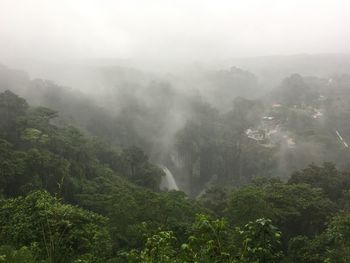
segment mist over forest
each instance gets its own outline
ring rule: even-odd
[[[0,262],[56,263],[132,262],[153,263],[192,262],[269,263],[278,262],[335,263],[350,262],[350,64],[348,18],[349,3],[345,1],[248,1],[241,3],[230,1],[118,1],[18,1],[0,0]]]

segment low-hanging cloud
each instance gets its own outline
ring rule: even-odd
[[[59,60],[65,59],[104,58],[171,60],[189,60],[222,59],[228,57],[302,53],[347,53],[350,42],[349,19],[350,2],[342,0],[276,1],[272,0],[262,1],[255,0],[237,1],[181,0],[177,1],[163,0],[138,1],[134,0],[124,1],[65,0],[61,1],[33,0],[22,1],[14,0],[0,0],[0,57],[14,57]]]

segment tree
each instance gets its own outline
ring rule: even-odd
[[[293,74],[289,77],[284,79],[282,83],[279,92],[278,90],[279,94],[280,101],[288,106],[297,105],[303,106],[309,102],[311,98],[317,98],[317,95],[312,92],[312,91],[305,81],[304,81],[303,77],[298,74]]]
[[[235,255],[233,253],[234,249],[233,236],[233,229],[230,229],[226,219],[213,219],[209,216],[202,214],[198,214],[195,221],[190,229],[188,240],[181,247],[183,251],[183,262],[231,262]]]
[[[262,217],[270,218],[281,230],[287,239],[297,235],[302,235],[313,236],[323,231],[328,218],[335,210],[335,205],[326,197],[321,189],[312,187],[305,184],[288,185],[281,183],[274,183],[258,187],[248,186],[233,192],[229,200],[227,210],[227,215],[233,225],[242,225]]]
[[[252,262],[263,263],[276,263],[281,262],[283,255],[280,241],[281,237],[281,233],[276,227],[272,225],[272,221],[264,218],[260,218],[255,221],[250,222],[243,227],[235,229],[238,233],[238,237],[240,246],[238,248],[239,262],[244,262],[248,263]]]
[[[31,252],[28,248],[24,246],[17,250],[10,246],[0,246],[0,263],[37,263],[37,262]]]
[[[172,231],[161,231],[148,237],[144,248],[140,250],[132,250],[122,254],[128,257],[129,262],[141,263],[142,262],[154,263],[159,262],[167,263],[178,262],[186,262],[190,263],[205,262],[221,263],[225,262],[232,263],[249,263],[253,262],[260,263],[279,263],[283,256],[280,244],[280,232],[271,224],[271,220],[262,218],[248,224],[241,228],[231,229],[225,219],[214,219],[203,214],[198,214],[195,221],[190,229],[186,242],[181,244]]]
[[[8,90],[0,94],[0,135],[4,136],[10,140],[14,140],[15,136],[17,135],[17,131],[16,127],[18,118],[24,115],[29,106],[24,99],[19,97],[15,94]]]
[[[126,162],[129,167],[129,171],[127,175],[130,181],[137,185],[145,187],[155,191],[159,190],[159,186],[161,181],[161,177],[164,176],[164,172],[159,168],[149,162],[146,154],[139,148],[134,146],[129,148],[124,151]]]
[[[35,149],[32,149],[27,152],[26,161],[26,173],[31,176],[31,181],[27,186],[29,190],[34,189],[45,189],[52,194],[57,194],[61,196],[65,182],[65,180],[69,175],[69,162],[66,160],[48,151]]]
[[[330,221],[325,231],[314,238],[308,238],[304,236],[299,236],[290,240],[289,245],[289,258],[294,262],[316,263],[321,262],[331,262],[344,263],[349,262],[350,258],[350,212],[343,212],[333,217]]]
[[[249,158],[245,153],[246,148],[245,145],[245,131],[249,128],[255,125],[261,116],[262,108],[263,105],[259,101],[244,99],[246,98],[236,97],[233,102],[233,109],[225,115],[223,119],[223,133],[222,137],[223,143],[222,147],[226,150],[224,154],[229,158],[225,158],[226,176],[224,183],[229,183],[237,185],[242,185],[246,178],[243,178],[247,175],[244,171],[244,164]],[[251,165],[255,165],[253,161]]]
[[[206,190],[204,194],[200,196],[199,197],[199,202],[206,208],[214,212],[216,216],[221,217],[225,216],[224,215],[225,210],[227,206],[228,196],[228,192],[226,189],[216,186],[215,186]]]
[[[269,218],[273,218],[274,214],[273,211],[272,204],[266,201],[266,193],[263,188],[250,186],[248,186],[241,189],[232,192],[231,196],[229,197],[228,204],[226,211],[226,214],[231,224],[235,225],[240,226],[244,225],[251,221],[264,217]]]
[[[334,164],[330,163],[324,163],[323,166],[318,166],[313,164],[302,170],[294,172],[288,182],[290,184],[299,184],[303,183],[311,185],[311,186],[323,189],[325,194],[333,201],[339,200],[343,195],[344,191],[350,189],[350,179],[349,174],[345,172],[341,172],[337,170]]]
[[[10,245],[16,248],[27,247],[40,259],[45,259],[52,263],[61,262],[72,262],[78,259],[90,259],[85,262],[103,262],[110,256],[110,238],[107,229],[107,222],[106,218],[70,205],[61,204],[58,199],[54,198],[44,191],[37,191],[31,193],[25,197],[20,197],[13,199],[9,199],[0,201],[0,225],[2,226],[0,232],[0,245]]]
[[[173,246],[173,244],[176,239],[171,231],[160,231],[160,232],[150,237],[148,237],[144,249],[140,252],[133,250],[129,252],[120,254],[127,256],[128,262],[143,263],[171,263],[182,262],[176,259],[176,251]]]
[[[191,104],[191,114],[188,120],[182,129],[177,132],[176,137],[176,142],[175,146],[181,163],[181,172],[185,174],[187,178],[189,187],[188,192],[191,197],[198,195],[205,185],[213,179],[218,172],[219,166],[216,161],[216,158],[218,154],[218,144],[219,116],[218,111],[209,104],[205,102],[199,97],[195,97]]]
[[[196,213],[201,211],[200,207],[194,202],[188,199],[183,192],[175,191],[157,193],[152,191],[138,188],[120,188],[115,190],[108,204],[110,223],[111,221],[111,232],[113,239],[113,244],[116,250],[131,248],[140,248],[144,242],[144,234],[147,233],[150,235],[157,233],[159,229],[173,231],[180,241],[184,241],[186,232],[193,221]]]

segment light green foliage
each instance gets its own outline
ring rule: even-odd
[[[128,257],[128,262],[156,263],[172,263],[181,262],[176,259],[176,252],[173,246],[175,239],[171,231],[162,231],[148,238],[146,242],[145,247],[140,253],[133,249],[130,253],[126,253],[127,259]]]
[[[22,137],[24,140],[33,141],[38,141],[42,134],[42,132],[40,130],[32,128],[26,128],[23,132]]]
[[[29,141],[32,143],[46,143],[48,140],[48,135],[44,134],[39,130],[34,128],[26,128],[22,133],[22,134],[21,138],[24,140]]]
[[[151,263],[162,262],[166,263],[170,262],[193,263],[201,262],[226,263],[268,263],[279,262],[283,255],[280,248],[280,232],[272,225],[270,220],[264,219],[259,219],[254,222],[250,222],[245,227],[234,229],[230,228],[225,219],[211,219],[208,215],[198,214],[195,222],[192,226],[186,243],[180,244],[171,231],[161,231],[147,239],[144,249],[140,251],[134,250],[123,254],[129,258],[129,262],[147,262]]]
[[[208,216],[201,214],[199,214],[191,228],[187,243],[185,243],[181,246],[184,256],[184,262],[231,262],[233,258],[233,231],[228,226],[226,219],[212,219]]]
[[[328,228],[325,234],[332,243],[331,249],[329,248],[326,249],[326,260],[329,262],[335,262],[344,263],[350,261],[350,212],[346,212],[340,214],[332,219]]]
[[[283,255],[280,242],[281,236],[281,232],[277,230],[277,228],[273,226],[271,220],[262,218],[248,224],[241,228],[237,228],[238,236],[240,246],[238,251],[239,257],[239,262],[260,263],[271,263],[275,262],[278,263],[282,259]]]
[[[102,260],[109,255],[110,241],[106,226],[106,219],[94,213],[88,212],[73,206],[61,204],[56,198],[52,197],[46,192],[39,191],[29,194],[26,198],[21,197],[14,199],[8,199],[0,202],[0,208],[0,241],[2,245],[6,244],[18,247],[25,246],[31,248],[33,254],[39,258],[46,259],[50,262],[70,262],[89,253],[96,260]]]

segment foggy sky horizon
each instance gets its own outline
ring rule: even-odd
[[[130,1],[50,1],[38,0],[20,1],[0,0],[0,59],[20,58],[59,61],[70,59],[107,59],[185,61],[210,60],[275,55],[349,53],[350,36],[348,10],[350,10],[350,2],[341,0],[331,1],[327,0],[293,1],[264,1],[250,0],[242,2],[232,1],[172,1],[168,0],[138,1],[134,0]]]

